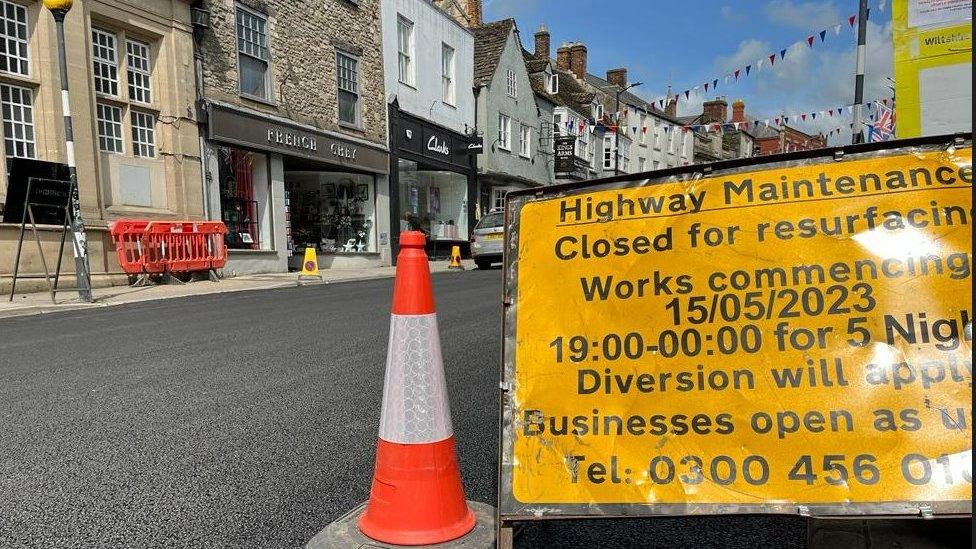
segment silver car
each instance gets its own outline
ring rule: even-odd
[[[479,269],[489,269],[493,263],[502,261],[504,237],[504,210],[496,209],[484,215],[476,225],[471,238],[471,256]]]

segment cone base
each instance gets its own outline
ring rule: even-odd
[[[397,444],[380,439],[377,446],[376,467],[369,502],[358,524],[360,531],[369,538],[386,543],[398,545],[431,545],[456,539],[468,533],[475,527],[476,517],[466,503],[455,452],[454,436],[441,441],[423,444]]]

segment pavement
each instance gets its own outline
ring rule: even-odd
[[[370,280],[394,277],[396,267],[371,267],[358,269],[324,269],[320,271],[321,280],[306,280],[299,283],[297,273],[278,273],[246,275],[222,279],[218,282],[203,280],[186,283],[155,284],[147,286],[115,286],[93,289],[94,303],[81,302],[75,290],[60,290],[53,303],[49,292],[17,293],[10,301],[8,293],[0,297],[0,318],[93,308],[188,296],[290,287],[301,285],[329,284],[357,280]],[[448,272],[449,261],[431,261],[431,272]],[[462,260],[462,265],[468,270],[476,268],[473,260]]]
[[[291,548],[304,546],[317,532],[368,497],[386,354],[392,279],[381,279],[196,295],[0,319],[0,547],[195,547]],[[438,273],[433,276],[460,466],[468,499],[496,504],[498,434],[497,425],[501,270]],[[528,525],[517,533],[516,548],[558,548],[840,547],[800,517],[720,516],[716,517],[570,521]],[[912,521],[914,536],[863,547],[969,547],[969,521]]]

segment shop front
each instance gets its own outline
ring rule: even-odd
[[[477,196],[477,182],[476,159],[481,147],[479,139],[449,130],[399,110],[395,101],[390,107],[390,227],[394,228],[391,240],[392,255],[397,256],[399,231],[421,231],[427,236],[429,257],[436,259],[448,258],[454,245],[461,246],[463,255],[468,253],[470,232],[475,222],[474,202]]]
[[[226,241],[230,254],[225,272],[230,275],[266,272],[283,272],[300,268],[306,248],[316,249],[320,268],[350,268],[391,264],[388,184],[389,156],[385,148],[377,144],[324,131],[287,120],[212,101],[208,106],[208,138],[205,144],[205,180],[208,217],[223,220],[228,229]]]

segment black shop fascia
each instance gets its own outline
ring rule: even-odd
[[[469,238],[475,223],[474,202],[477,196],[477,155],[481,150],[481,138],[452,131],[401,110],[395,99],[389,106],[391,152],[390,157],[390,182],[391,244],[394,261],[399,250],[399,232],[404,231],[423,231],[427,238],[427,251],[430,258],[439,259],[449,257],[452,247],[458,245],[465,256],[469,251]]]

